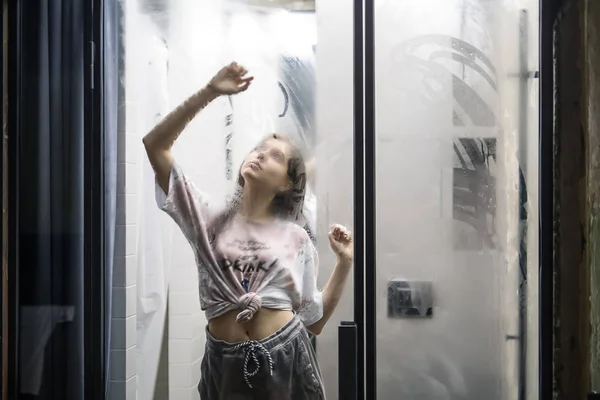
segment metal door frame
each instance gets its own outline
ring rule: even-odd
[[[354,217],[355,251],[354,286],[354,321],[341,323],[339,327],[339,398],[343,400],[366,399],[373,400],[377,399],[376,340],[376,202],[375,176],[376,172],[375,109],[375,37],[374,33],[375,11],[373,0],[354,0],[354,62]],[[539,0],[539,179],[539,227],[539,372],[538,390],[540,400],[552,397],[553,353],[553,222],[553,168],[553,89],[554,85],[553,68],[553,27],[558,15],[560,0]]]
[[[101,65],[102,53],[97,43],[101,43],[102,33],[102,12],[104,0],[84,0],[84,33],[85,62],[84,125],[85,134],[84,149],[84,186],[85,190],[84,243],[85,272],[84,277],[84,359],[86,400],[100,400],[105,398],[104,337],[104,233],[103,229],[104,213],[103,196],[103,164],[104,132],[101,124],[102,108],[102,91],[94,88],[101,88],[102,71],[94,72],[95,65]],[[7,192],[2,205],[6,215],[5,246],[3,246],[3,274],[9,283],[3,306],[6,311],[6,334],[2,339],[3,347],[7,350],[3,357],[2,400],[19,399],[19,311],[20,307],[19,286],[19,206],[18,202],[22,106],[21,83],[24,77],[21,65],[21,36],[28,34],[22,28],[21,19],[27,17],[22,14],[21,0],[5,1],[2,13],[3,22],[8,25],[3,33],[7,59],[3,64],[2,71],[7,77],[6,95],[3,92],[3,107],[7,120],[3,127],[3,149],[4,153],[3,164],[7,170],[3,171],[3,183]]]

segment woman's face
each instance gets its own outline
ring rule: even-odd
[[[288,163],[291,150],[290,145],[285,141],[275,138],[270,138],[258,145],[248,156],[245,160],[240,171],[245,183],[262,187],[275,193],[275,194],[289,190],[293,186],[288,174]]]

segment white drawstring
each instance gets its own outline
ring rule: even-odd
[[[273,374],[273,361],[271,356],[269,352],[263,344],[254,340],[250,340],[239,344],[234,347],[234,350],[245,349],[245,357],[243,369],[244,379],[249,387],[252,388],[252,386],[250,382],[250,378],[254,377],[258,373],[260,369],[260,364],[257,355],[257,351],[259,351],[266,355],[269,366],[269,370],[271,377]],[[255,364],[255,368],[252,372],[248,371],[248,365],[251,357]]]

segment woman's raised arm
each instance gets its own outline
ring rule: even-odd
[[[171,150],[174,142],[192,119],[213,100],[223,94],[231,95],[244,91],[248,88],[253,77],[247,77],[247,70],[236,63],[231,63],[219,71],[207,86],[196,92],[166,116],[142,139],[151,164],[155,172],[158,184],[168,194],[169,177],[173,163],[173,157]]]

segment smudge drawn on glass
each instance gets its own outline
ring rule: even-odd
[[[289,106],[289,96],[286,89],[281,81],[280,82],[279,80],[278,85],[283,95],[284,99],[284,106],[282,112],[277,117],[282,118],[287,114]]]
[[[304,59],[294,56],[281,56],[281,62],[282,80],[278,83],[284,97],[284,112],[278,116],[283,117],[288,114],[290,109],[293,113],[293,119],[299,133],[299,138],[307,148],[311,148],[314,144],[315,101],[316,83],[316,77],[314,64],[308,59]]]
[[[316,76],[314,62],[310,57],[304,58],[288,55],[281,55],[281,71],[282,79],[277,83],[282,93],[284,102],[282,111],[278,118],[290,117],[298,132],[297,139],[299,143],[305,150],[314,148],[315,138],[314,124],[315,120],[315,108]],[[303,210],[298,213],[298,210],[303,208],[304,191],[296,189],[301,186],[305,187],[307,178],[306,174],[299,174],[298,181],[294,182],[296,195],[292,199],[292,203],[289,210],[296,222],[302,224],[312,242],[316,244],[316,237],[304,216]],[[313,56],[316,51],[316,45],[312,45]]]
[[[498,126],[498,120],[493,110],[493,99],[488,103],[478,92],[481,85],[473,86],[467,76],[476,77],[490,88],[493,94],[497,92],[496,69],[485,53],[464,40],[443,35],[423,35],[403,43],[396,48],[392,56],[395,62],[401,64],[408,70],[421,72],[426,91],[414,95],[420,97],[415,99],[426,104],[438,100],[441,91],[446,89],[448,82],[452,85],[452,97],[453,103],[452,118],[453,125],[457,127],[465,127],[465,136],[453,139],[454,162],[453,175],[453,218],[471,229],[470,234],[467,229],[459,228],[460,232],[455,232],[455,249],[470,250],[495,249],[497,245],[496,238],[496,179],[495,175],[497,138],[468,137],[468,127],[483,128],[494,128]],[[526,221],[526,210],[527,194],[523,173],[519,167],[520,221]],[[524,256],[525,244],[522,239],[520,255]]]
[[[233,127],[234,112],[232,96],[228,96],[228,101],[229,111],[226,115],[225,120],[225,169],[226,179],[230,182],[233,178],[233,173],[232,146],[232,139],[234,135],[234,125]]]

